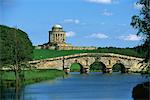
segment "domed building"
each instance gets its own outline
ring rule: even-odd
[[[86,47],[72,46],[71,44],[67,44],[65,41],[66,39],[66,35],[65,31],[64,31],[62,26],[58,24],[57,24],[53,26],[51,31],[49,31],[49,42],[42,45],[37,46],[36,49],[46,49],[61,50],[92,50],[97,48],[95,47]]]
[[[52,31],[49,31],[49,43],[58,44],[66,43],[65,42],[66,35],[65,32],[63,30],[62,26],[58,25],[54,25],[52,28]]]

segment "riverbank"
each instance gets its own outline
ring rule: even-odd
[[[50,80],[54,79],[58,77],[64,76],[66,74],[62,71],[53,69],[45,70],[41,69],[43,70],[39,70],[35,69],[37,70],[27,70],[22,72],[24,76],[23,80],[23,84],[29,84],[42,81],[46,80]],[[15,73],[12,71],[2,71],[1,74],[1,80],[5,81],[6,82],[15,82]]]

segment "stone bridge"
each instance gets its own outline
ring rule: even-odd
[[[71,71],[70,70],[70,66],[74,63],[78,63],[82,66],[81,70],[82,68],[81,72],[85,72],[85,73],[89,72],[90,68],[90,65],[94,63],[95,62],[100,62],[102,63],[107,67],[103,68],[103,72],[112,72],[112,68],[114,64],[120,63],[124,65],[122,72],[135,71],[140,71],[141,69],[142,63],[140,62],[144,60],[142,58],[138,58],[129,56],[122,55],[110,53],[80,53],[82,54],[77,54],[65,56],[53,58],[44,59],[40,60],[31,61],[29,62],[30,64],[38,69],[56,69],[63,70],[67,72]]]

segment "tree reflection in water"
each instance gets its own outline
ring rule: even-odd
[[[0,100],[20,100],[21,98],[21,96],[24,97],[23,95],[24,95],[23,91],[24,87],[23,89],[23,84],[24,82],[20,80],[16,80],[20,83],[17,85],[15,81],[3,80],[1,80],[0,85]]]
[[[136,100],[150,100],[150,82],[144,82],[144,83],[136,85],[133,89],[132,94],[133,99]]]

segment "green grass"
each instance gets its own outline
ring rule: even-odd
[[[28,71],[24,71],[25,81],[26,84],[31,83],[38,82],[43,80],[54,79],[61,76],[65,75],[66,74],[62,71],[58,70],[31,70],[33,71],[29,70]],[[11,71],[3,71],[2,73],[3,73],[1,78],[3,79],[1,80],[6,80],[15,81],[15,73]]]
[[[137,57],[144,57],[143,55],[139,54],[134,50],[133,49],[129,49],[113,48],[101,48],[97,50],[55,50],[39,49],[35,49],[33,52],[33,60],[44,59],[48,58],[52,58],[57,57],[70,55],[74,54],[85,53],[113,53],[125,55]]]
[[[77,63],[73,63],[70,68],[70,69],[73,73],[75,71],[79,72],[81,68],[81,66]]]
[[[34,59],[33,57],[34,60],[40,59],[51,58],[57,57],[70,55],[74,54],[85,53],[93,53],[97,51],[95,50],[52,50],[40,49],[42,50],[38,49],[36,49],[33,51],[33,55]]]
[[[1,79],[2,77],[2,80],[15,80],[15,73],[12,71],[4,71],[2,72],[1,70],[2,75]]]

